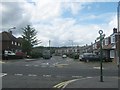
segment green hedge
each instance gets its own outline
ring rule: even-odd
[[[38,52],[32,52],[30,56],[32,57],[30,58],[38,58],[42,57],[42,53]]]

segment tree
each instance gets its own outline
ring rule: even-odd
[[[27,27],[22,28],[23,32],[22,38],[23,36],[22,48],[23,52],[27,52],[27,53],[29,56],[34,45],[40,44],[39,43],[39,42],[36,37],[37,32],[36,31],[36,30],[29,25],[25,26]]]

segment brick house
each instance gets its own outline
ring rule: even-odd
[[[0,44],[1,46],[2,44],[1,48],[2,46],[1,51],[4,53],[5,50],[9,50],[15,52],[23,50],[22,49],[22,41],[21,43],[22,38],[16,38],[16,37],[12,35],[12,31],[8,32],[4,31],[1,33],[0,34],[1,39],[2,37]]]
[[[109,37],[104,38],[103,42],[102,43],[103,54],[108,59],[116,60],[116,58],[117,56],[116,55],[117,55],[117,39],[118,39],[118,33],[116,28],[113,28],[113,33]],[[119,40],[120,40],[120,36],[119,36]],[[119,43],[120,43],[120,42]],[[119,44],[120,45],[120,44]],[[119,47],[120,47],[120,46]]]

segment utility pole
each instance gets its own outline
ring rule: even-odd
[[[50,43],[51,45],[51,40],[49,40],[49,46],[50,56],[51,54],[51,48]]]

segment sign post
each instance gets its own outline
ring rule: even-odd
[[[102,59],[102,44],[103,36],[102,38],[103,34],[102,36],[103,32],[102,30],[99,30],[100,38],[100,82],[103,82],[103,75],[102,64],[103,60]]]

